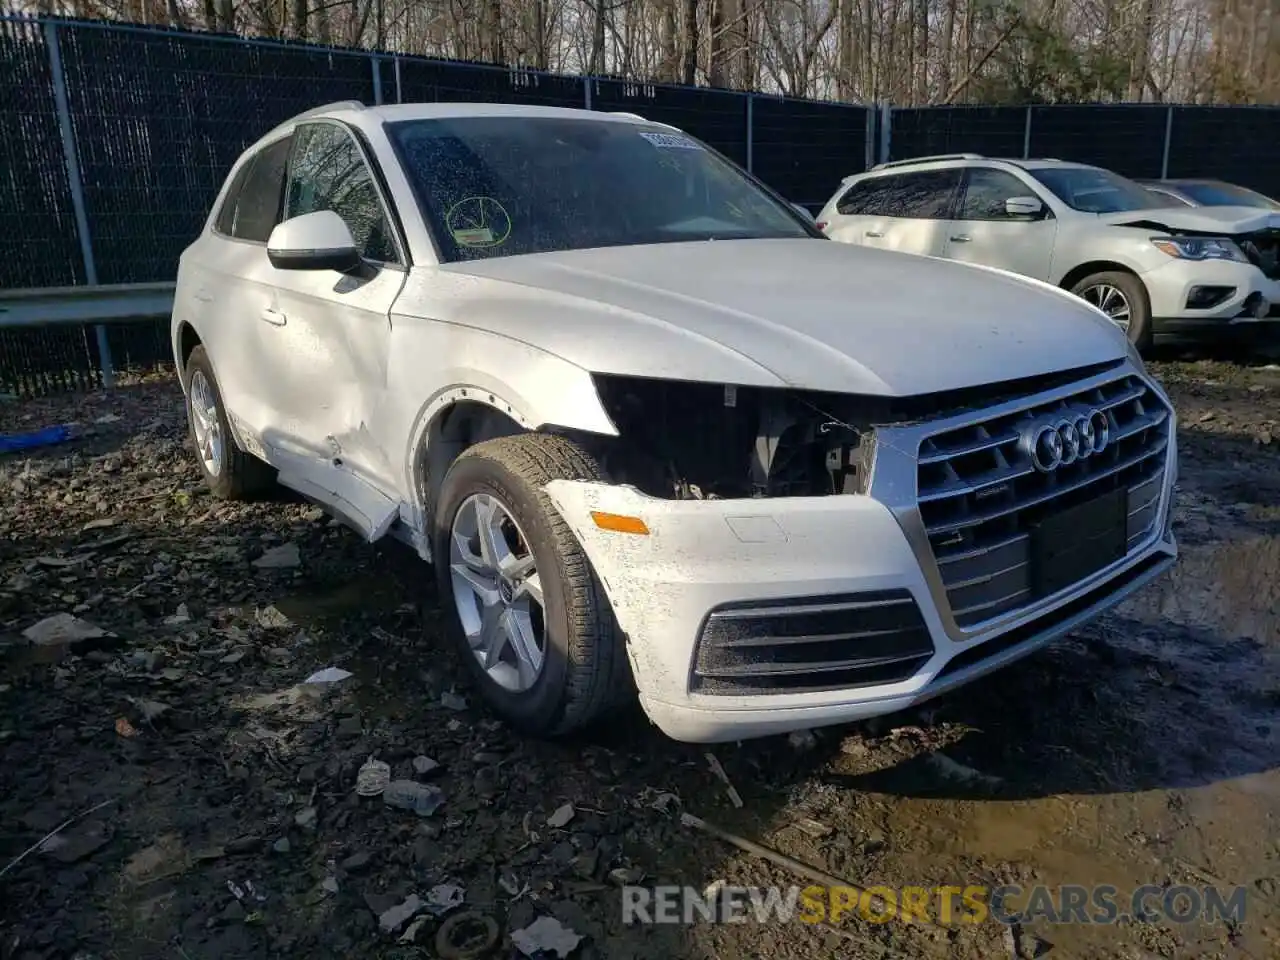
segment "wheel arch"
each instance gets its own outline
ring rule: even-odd
[[[177,372],[180,380],[185,390],[186,380],[186,370],[190,356],[195,347],[203,344],[203,340],[193,325],[185,319],[176,324],[173,335],[173,348]]]
[[[456,384],[438,393],[424,404],[416,420],[410,443],[408,462],[415,510],[423,531],[444,479],[453,462],[466,450],[486,440],[526,433],[549,432],[575,436],[616,437],[619,433],[592,390],[595,409],[581,409],[570,423],[565,415],[548,420],[545,412],[528,409],[527,405],[510,399],[514,392],[470,384]]]
[[[1100,259],[1087,261],[1069,270],[1061,279],[1058,285],[1069,292],[1075,285],[1086,277],[1096,273],[1109,272],[1121,272],[1131,275],[1141,283],[1145,292],[1146,287],[1137,271],[1130,266],[1120,262],[1111,260]]]

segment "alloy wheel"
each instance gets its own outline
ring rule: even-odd
[[[452,522],[449,552],[450,571],[455,605],[470,648],[483,670],[497,685],[514,694],[529,690],[541,674],[546,656],[542,586],[529,543],[509,510],[493,494],[472,494],[460,506]]]
[[[198,453],[208,474],[213,477],[219,477],[222,471],[224,447],[221,424],[218,414],[216,395],[210,382],[202,370],[197,369],[192,374],[189,386],[189,401],[192,426]]]
[[[1127,332],[1131,321],[1131,307],[1125,294],[1115,285],[1100,283],[1085,288],[1078,293],[1080,297],[1106,314],[1113,322]]]

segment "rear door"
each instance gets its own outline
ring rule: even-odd
[[[946,233],[944,254],[948,259],[999,268],[1041,280],[1049,280],[1058,222],[1035,189],[1008,171],[990,167],[970,167],[965,170],[964,183],[956,216]],[[1039,215],[1009,214],[1006,209],[1006,201],[1016,197],[1033,197],[1045,205]]]
[[[261,350],[258,316],[272,299],[265,242],[280,216],[285,169],[292,139],[287,135],[260,148],[238,172],[197,255],[184,256],[184,272],[188,259],[194,269],[181,285],[200,315],[199,331],[210,358],[229,419],[245,446],[261,454],[259,439],[279,418],[271,385],[276,381],[271,356]]]
[[[940,169],[887,174],[869,178],[853,186],[869,185],[865,192],[851,198],[848,192],[841,200],[852,213],[842,218],[839,232],[829,227],[827,233],[833,238],[875,247],[920,255],[941,256],[944,250],[947,224],[961,179],[960,169]]]

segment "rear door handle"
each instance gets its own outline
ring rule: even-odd
[[[277,326],[283,326],[286,322],[286,315],[276,309],[267,308],[262,311],[260,318],[267,323]]]
[[[950,242],[963,243],[971,242],[971,237],[967,235],[956,235],[950,237]]]
[[[208,290],[204,288],[199,288],[194,295],[195,299],[202,302],[213,302],[214,298],[212,294],[208,292]]]
[[[883,233],[878,231],[866,231],[864,236],[871,238],[883,238]]]

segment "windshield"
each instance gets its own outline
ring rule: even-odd
[[[505,117],[470,117],[394,122],[386,127],[447,262],[572,249],[682,241],[814,237],[814,232],[792,209],[755,185],[739,169],[689,136],[656,126],[596,119]]]
[[[1091,213],[1110,213],[1173,206],[1171,199],[1157,197],[1136,182],[1106,170],[1089,167],[1045,167],[1028,171],[1064,203],[1076,210]]]
[[[1198,203],[1205,206],[1241,206],[1262,207],[1274,210],[1280,209],[1280,204],[1268,197],[1250,189],[1222,182],[1182,182],[1177,185],[1180,190]]]

